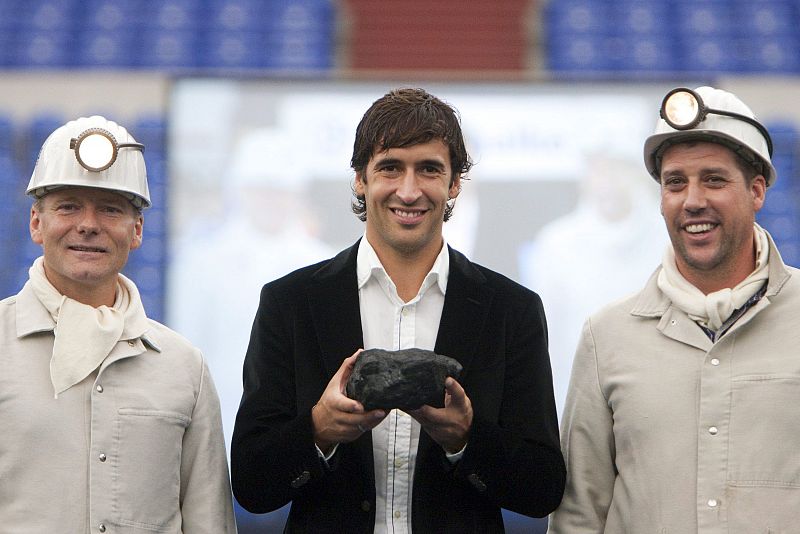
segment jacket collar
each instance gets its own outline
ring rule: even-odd
[[[318,341],[327,372],[331,375],[340,367],[342,360],[363,346],[363,330],[361,325],[357,281],[357,257],[360,239],[355,245],[343,251],[311,275],[312,282],[307,292],[312,317],[319,337]],[[456,358],[466,370],[475,351],[487,318],[494,291],[487,285],[485,275],[462,254],[448,246],[449,262],[450,266],[445,300],[434,352]]]
[[[54,331],[56,324],[50,313],[38,299],[29,283],[26,283],[16,297],[16,321],[17,337],[21,339],[30,335],[38,333]],[[136,342],[137,345],[143,342],[157,352],[162,352],[153,332],[149,331],[140,336],[141,342]]]
[[[633,308],[630,313],[635,316],[648,317],[662,317],[672,304],[669,298],[658,288],[657,278],[662,266],[659,266],[648,280],[644,288],[639,294]],[[791,276],[790,271],[784,263],[771,235],[766,231],[770,248],[768,269],[769,275],[765,298],[776,296],[781,290]]]

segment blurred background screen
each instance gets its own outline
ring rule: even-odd
[[[170,102],[168,150],[171,181],[169,196],[170,257],[166,298],[166,322],[197,344],[207,356],[221,399],[228,443],[241,394],[241,370],[261,285],[297,268],[329,257],[361,237],[365,228],[350,210],[352,174],[349,164],[356,125],[370,104],[395,85],[383,83],[273,83],[185,78],[175,84]],[[535,289],[543,296],[550,321],[551,352],[559,407],[564,401],[573,349],[584,317],[596,307],[640,287],[659,261],[667,238],[658,215],[657,184],[647,175],[641,162],[642,141],[654,124],[653,114],[666,87],[581,87],[491,83],[475,85],[433,83],[425,88],[458,108],[469,149],[475,162],[445,230],[447,242],[473,259]]]

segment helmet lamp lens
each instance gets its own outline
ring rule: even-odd
[[[80,165],[90,171],[99,172],[108,169],[116,160],[120,148],[131,148],[144,152],[144,146],[139,143],[118,143],[115,137],[109,131],[99,128],[93,128],[83,132],[76,138],[70,139],[70,148],[75,151],[76,158]]]
[[[667,96],[663,103],[662,108],[664,119],[673,127],[677,129],[686,129],[691,128],[701,120],[701,106],[695,94],[688,91],[677,91]]]
[[[114,143],[106,136],[100,133],[92,133],[82,139],[75,149],[79,162],[88,169],[97,171],[106,169],[113,163],[116,158],[116,148]]]

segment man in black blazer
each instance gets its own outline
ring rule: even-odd
[[[565,468],[560,449],[543,308],[537,295],[501,275],[473,263],[444,243],[442,232],[471,163],[464,144],[458,117],[452,107],[421,89],[393,90],[371,105],[358,126],[351,165],[355,171],[353,209],[366,224],[364,238],[332,259],[304,268],[264,286],[244,366],[244,393],[236,421],[231,450],[233,488],[237,500],[249,511],[263,513],[293,502],[285,532],[344,533],[403,532],[503,533],[502,508],[541,518],[559,506],[565,482]],[[410,412],[369,410],[343,393],[360,348],[404,349],[413,347],[428,349],[457,359],[464,367],[459,380],[446,379],[444,408],[425,406]]]

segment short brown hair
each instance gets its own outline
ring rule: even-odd
[[[365,169],[371,157],[376,153],[396,147],[407,147],[439,139],[448,146],[452,172],[451,183],[458,176],[463,178],[473,164],[465,146],[458,113],[453,107],[422,89],[416,88],[403,88],[393,90],[374,102],[364,115],[358,124],[350,166],[365,179]],[[354,190],[355,198],[352,203],[352,210],[362,221],[366,220],[366,204],[363,195],[357,195]],[[452,214],[453,204],[449,203],[444,214],[444,221],[448,220]]]

